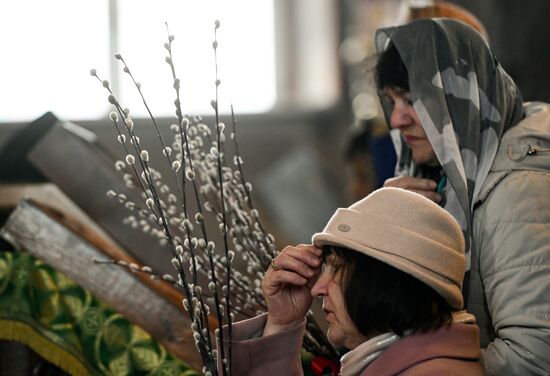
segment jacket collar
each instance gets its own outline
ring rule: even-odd
[[[371,375],[384,376],[396,375],[414,366],[419,363],[432,359],[441,358],[452,358],[476,361],[480,356],[479,328],[475,325],[460,323],[454,323],[449,326],[443,327],[435,332],[423,333],[408,336],[400,340],[387,349],[372,363],[365,370],[361,376],[367,376]]]

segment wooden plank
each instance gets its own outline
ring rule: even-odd
[[[26,251],[65,274],[119,312],[132,322],[145,330],[172,354],[181,359],[197,370],[202,369],[202,361],[194,343],[190,326],[190,319],[183,311],[175,306],[174,301],[170,302],[137,278],[135,274],[114,265],[97,264],[93,262],[94,258],[103,259],[107,257],[102,250],[80,236],[30,201],[24,200],[16,207],[1,230],[0,235],[15,246]]]
[[[98,142],[95,134],[73,123],[60,121],[36,143],[32,151],[28,154],[28,158],[39,171],[58,187],[125,250],[160,274],[175,274],[170,261],[172,257],[168,248],[159,244],[159,240],[140,230],[132,229],[122,222],[129,214],[138,215],[129,211],[117,201],[106,196],[106,191],[111,190],[125,194],[129,200],[138,203],[143,201],[136,190],[130,190],[126,187],[121,174],[114,166],[115,158],[108,153]]]

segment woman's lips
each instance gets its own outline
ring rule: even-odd
[[[418,142],[423,140],[424,138],[414,136],[406,135],[408,136],[404,136],[405,141],[409,144]]]

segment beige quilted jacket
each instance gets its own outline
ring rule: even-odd
[[[516,126],[509,129],[504,135],[489,176],[484,183],[474,207],[473,226],[473,245],[471,259],[471,267],[465,290],[468,311],[476,316],[481,332],[481,345],[486,348],[482,356],[482,363],[485,373],[491,375],[550,375],[550,106],[543,104],[527,104],[526,111],[528,116]]]

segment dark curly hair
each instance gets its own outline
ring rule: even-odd
[[[400,88],[409,91],[409,84],[408,71],[397,49],[394,44],[390,42],[388,46],[379,56],[375,68],[375,78],[377,89],[380,91],[387,87],[396,88]]]

